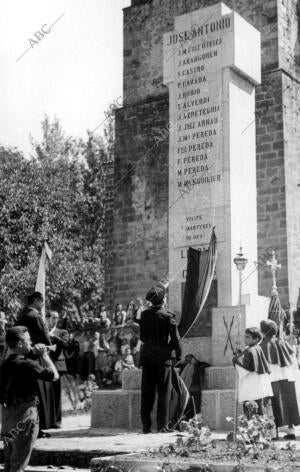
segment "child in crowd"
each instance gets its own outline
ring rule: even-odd
[[[108,338],[109,348],[112,355],[116,355],[119,352],[121,344],[121,340],[118,334],[118,333],[117,329],[113,328],[111,331],[111,335],[109,339]]]
[[[140,320],[141,318],[141,314],[145,309],[143,301],[141,298],[137,298],[136,301],[135,305],[136,309],[135,314],[135,321]]]
[[[103,330],[107,330],[110,328],[111,324],[111,322],[107,315],[104,304],[103,306],[102,304],[101,308],[98,325],[99,329]]]
[[[107,354],[109,351],[109,345],[107,341],[104,333],[100,333],[99,343],[95,365],[95,369],[96,379],[98,386],[103,386],[105,368],[107,367]]]
[[[132,357],[133,357],[134,365],[137,367],[139,367],[140,351],[136,350],[138,349],[134,347],[134,348],[131,349]]]
[[[121,346],[120,350],[122,355],[124,356],[126,354],[126,350],[131,348],[130,347],[128,340],[126,339],[128,338],[124,338],[123,337]]]
[[[65,358],[67,370],[67,373],[75,377],[77,373],[77,360],[79,353],[79,343],[77,339],[75,338],[78,338],[78,334],[73,334],[73,332],[69,333],[69,340],[66,346],[64,346],[63,350]]]
[[[116,384],[121,384],[122,382],[123,361],[122,357],[119,353],[117,356],[117,360],[114,365],[113,379],[113,383]]]
[[[241,355],[237,355],[232,359],[238,373],[239,381],[239,401],[244,403],[245,408],[245,402],[254,401],[258,404],[258,414],[263,415],[269,408],[270,403],[269,398],[273,396],[272,386],[271,385],[269,365],[265,356],[261,348],[258,344],[261,340],[262,336],[258,328],[253,327],[245,330],[245,340],[246,348]],[[270,415],[270,410],[268,412]]]
[[[123,357],[123,370],[131,370],[136,369],[136,366],[134,364],[133,356],[132,356],[130,347],[128,347],[127,349],[126,347]]]
[[[117,304],[115,310],[113,321],[116,326],[122,326],[125,324],[126,320],[126,312],[122,309],[122,305],[121,304]]]
[[[99,345],[99,333],[90,331],[89,333],[88,331],[88,337],[89,341],[87,354],[88,360],[88,374],[94,374],[95,372],[95,366],[96,358],[98,353]]]
[[[134,301],[132,300],[128,303],[126,311],[126,323],[133,323],[135,319],[135,310],[136,312]]]

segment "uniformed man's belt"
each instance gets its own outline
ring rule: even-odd
[[[167,342],[168,339],[166,338],[159,338],[161,339],[153,338],[147,338],[145,339],[144,340],[145,344],[146,342],[150,342],[154,344],[159,344]]]
[[[17,405],[22,403],[29,402],[33,402],[37,400],[37,398],[38,397],[30,395],[32,396],[22,397],[14,397],[10,403],[9,402],[9,407]]]

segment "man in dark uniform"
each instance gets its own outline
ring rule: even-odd
[[[67,346],[69,336],[67,331],[62,329],[56,328],[59,320],[59,316],[58,312],[54,311],[50,311],[49,315],[47,318],[47,322],[50,338],[53,343],[56,344],[56,351],[49,354],[59,374],[59,379],[55,382],[51,384],[53,395],[53,419],[51,427],[54,428],[61,428],[62,414],[61,389],[62,391],[61,382],[61,377],[67,372],[65,358],[63,348]]]
[[[154,404],[156,389],[158,394],[157,403],[157,426],[158,432],[167,432],[169,419],[168,410],[172,385],[171,384],[172,362],[171,357],[174,350],[178,361],[180,360],[181,352],[180,340],[176,324],[174,317],[165,310],[166,299],[164,286],[158,286],[149,290],[145,298],[152,303],[152,307],[142,312],[140,322],[140,334],[143,344],[140,356],[140,364],[142,368],[141,407],[141,416],[143,427],[143,433],[149,433],[151,426],[151,414]]]
[[[32,341],[33,345],[40,343],[47,345],[51,345],[50,337],[45,322],[42,317],[41,314],[42,307],[44,302],[42,294],[39,292],[35,292],[28,296],[28,305],[24,309],[19,317],[18,324],[27,327]]]
[[[41,343],[47,346],[52,345],[48,329],[42,317],[41,312],[44,301],[41,292],[35,292],[28,296],[28,304],[24,309],[19,317],[18,324],[27,327],[33,345]],[[48,429],[53,426],[54,410],[53,398],[51,384],[41,379],[38,382],[39,414],[40,418],[40,437],[47,437],[51,435],[42,431],[44,429]]]
[[[40,379],[50,381],[58,380],[58,374],[54,365],[48,355],[46,346],[41,344],[36,344],[32,353],[42,358],[45,367],[41,367],[40,363],[27,358],[31,350],[31,340],[27,328],[23,326],[16,326],[7,330],[5,339],[8,348],[7,357],[2,363],[0,377],[0,402],[3,406],[2,411],[2,435],[4,447],[4,457],[5,461],[4,472],[18,472],[23,471],[28,464],[33,447],[39,431],[39,418],[37,408],[37,380]]]

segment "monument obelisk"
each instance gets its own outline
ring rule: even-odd
[[[228,364],[230,358],[220,354],[224,348],[225,332],[223,317],[228,320],[237,309],[239,288],[237,272],[233,260],[241,244],[249,260],[257,260],[256,168],[255,147],[255,86],[260,83],[261,67],[260,33],[240,16],[221,3],[176,17],[174,31],[164,34],[164,82],[169,88],[169,270],[170,279],[169,296],[171,310],[180,313],[182,301],[182,285],[184,281],[186,265],[186,252],[188,247],[203,248],[208,246],[212,229],[215,225],[218,242],[218,255],[216,271],[218,308],[213,309],[212,340],[201,341],[195,351],[203,358],[209,357],[214,365]],[[242,327],[257,324],[260,317],[264,317],[265,300],[258,296],[257,275],[255,271],[243,284],[244,301]]]

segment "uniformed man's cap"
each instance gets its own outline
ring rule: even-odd
[[[154,287],[153,287],[147,292],[146,297],[145,297],[147,301],[149,301],[154,305],[161,305],[166,294],[166,290],[164,286],[162,285],[158,285]]]

